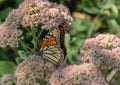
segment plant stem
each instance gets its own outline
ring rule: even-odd
[[[38,35],[38,39],[39,39],[43,31],[43,28]]]
[[[38,39],[36,35],[35,30],[34,29],[36,28],[31,27],[31,33],[33,38],[33,42],[34,48],[37,48],[37,39]]]
[[[118,70],[116,69],[112,69],[112,71],[110,73],[106,78],[107,82],[111,83],[112,80],[115,76]]]
[[[22,41],[20,41],[21,46],[25,49],[24,50],[28,51],[28,49],[31,50],[33,50]]]

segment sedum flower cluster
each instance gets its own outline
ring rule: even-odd
[[[37,25],[42,24],[42,28],[45,29],[49,29],[58,27],[60,25],[65,25],[66,29],[70,28],[71,27],[72,17],[70,15],[69,9],[61,4],[59,5],[55,3],[47,1],[48,0],[26,0],[20,5],[19,9],[21,9],[22,14],[23,12],[22,20],[21,24],[25,27],[29,26],[33,27],[34,26],[39,26]]]
[[[95,38],[93,38],[85,40],[85,41],[81,48],[80,53],[81,60],[84,62],[90,63],[94,63],[95,64],[99,67],[104,70],[107,69],[109,70],[115,68],[119,70],[120,72],[120,39],[116,36],[112,34],[101,34],[99,35]]]
[[[41,56],[29,56],[28,58],[23,61],[23,62],[18,65],[16,70],[15,75],[17,79],[17,81],[16,85],[36,85],[38,80],[39,82],[40,80],[44,81],[48,81],[49,78],[51,73],[52,73],[55,68],[51,63],[44,63],[44,62],[41,58]]]
[[[3,76],[1,80],[1,85],[13,85],[14,76],[10,74],[7,74]]]
[[[104,77],[98,68],[92,63],[82,63],[80,64],[75,64],[68,66],[64,68],[61,68],[55,71],[54,72],[51,76],[49,82],[50,85],[57,85],[55,84],[60,85],[108,85],[108,83],[106,82]]]
[[[0,24],[0,47],[5,48],[7,46],[14,47],[12,48],[18,47],[18,42],[20,39],[20,35],[21,37],[22,31],[19,29],[17,29],[19,26],[21,20],[19,19],[21,19],[20,16],[22,16],[18,13],[21,11],[14,9],[9,13],[9,14],[5,21],[1,26]]]

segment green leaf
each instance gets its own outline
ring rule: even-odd
[[[70,47],[69,48],[70,40],[71,39],[69,34],[67,32],[65,35],[65,45],[68,50]]]
[[[115,79],[114,85],[120,85],[120,78],[116,80]]]
[[[15,0],[16,2],[16,4],[17,6],[25,0]]]
[[[2,22],[0,19],[0,24],[1,26]]]
[[[22,50],[18,51],[18,53],[21,59],[26,59],[27,57],[25,53],[25,51],[20,51]]]
[[[90,20],[89,16],[88,18],[82,19],[75,18],[73,22],[73,26],[71,26],[75,29],[71,31],[71,34],[74,35],[79,34],[83,32],[88,31],[88,30],[91,26],[93,21],[91,20]]]
[[[117,6],[115,5],[113,5],[111,9],[112,15],[113,16],[116,18],[119,16],[119,10]]]
[[[0,61],[0,75],[10,74],[14,74],[14,73],[16,66],[13,62],[7,61]]]
[[[0,19],[3,20],[7,17],[9,12],[10,12],[11,8],[9,7],[7,8],[3,9],[5,10],[0,11]]]
[[[1,4],[6,0],[0,0],[0,4]]]
[[[31,55],[35,54],[34,53],[33,51],[25,51],[19,50],[18,53],[20,57],[21,61],[23,58],[23,60],[30,56]]]
[[[82,0],[83,6],[84,11],[89,12],[87,13],[95,14],[100,12],[100,9],[96,6],[94,2],[96,1],[92,0],[94,1],[88,0]]]
[[[21,62],[24,60],[19,57],[18,57],[16,58],[15,59],[17,64],[21,63]]]
[[[108,9],[112,7],[112,6],[115,2],[115,0],[95,0],[96,5],[101,8],[104,9]]]

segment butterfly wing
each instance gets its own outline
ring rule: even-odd
[[[62,57],[64,57],[63,52],[60,46],[60,33],[57,29],[53,29],[52,31],[51,29],[49,33],[48,31],[48,34],[44,37],[46,38],[43,38],[42,42],[39,48],[40,48],[39,53],[43,58],[44,59],[49,61],[54,64],[57,64],[61,62],[64,58]]]
[[[57,43],[55,38],[53,37],[43,40],[40,46],[40,48],[43,48],[48,45],[56,45],[56,43]]]
[[[43,57],[44,55],[43,59],[47,60],[54,64],[56,64],[60,63],[61,59],[62,61],[63,55],[62,50],[58,47],[55,45],[48,45],[50,46],[46,46],[42,49],[40,51],[42,55]]]

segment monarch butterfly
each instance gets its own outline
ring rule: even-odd
[[[45,36],[45,38],[43,38],[41,43],[39,47],[39,55],[41,55],[43,59],[49,61],[54,64],[57,65],[62,63],[66,54],[66,51],[64,45],[64,36],[65,32],[63,28],[62,27],[61,25],[58,30],[58,28],[50,30]]]

